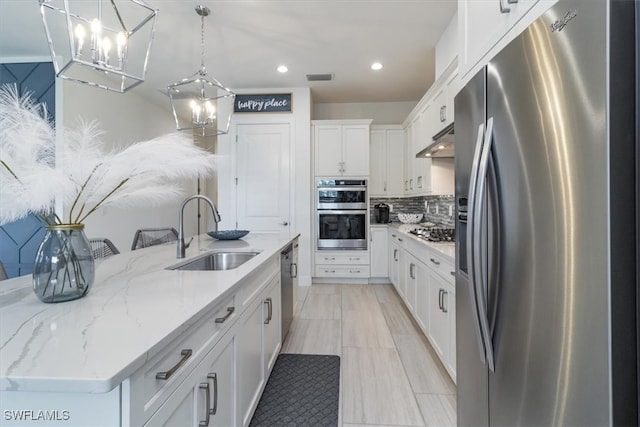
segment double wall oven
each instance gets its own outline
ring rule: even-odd
[[[367,180],[329,179],[317,179],[316,200],[317,249],[334,250],[367,250],[367,225],[368,213]]]

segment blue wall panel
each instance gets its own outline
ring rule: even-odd
[[[24,219],[0,226],[0,260],[4,265],[10,278],[31,273],[36,251],[45,234],[42,221],[36,216],[32,215]],[[53,122],[55,115],[55,74],[51,62],[43,63],[28,63],[0,64],[0,84],[16,84],[20,94],[30,92],[33,100],[46,105],[49,118]]]

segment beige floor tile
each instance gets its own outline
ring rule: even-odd
[[[422,426],[423,421],[414,396],[395,349],[377,349],[343,348],[342,364],[343,370],[343,389],[342,394],[343,422],[356,424]]]
[[[310,290],[298,316],[303,319],[332,319],[339,320],[341,317],[341,297],[339,293],[337,294],[317,293],[312,290]]]
[[[342,310],[359,311],[373,311],[380,312],[380,307],[374,291],[369,285],[355,285],[351,286],[344,286],[342,289]]]
[[[382,313],[378,310],[367,311],[343,311],[342,328],[342,343],[343,347],[378,348],[394,348],[394,343]]]
[[[314,284],[309,287],[309,292],[315,294],[341,294],[342,285],[330,284]]]
[[[443,405],[449,417],[452,421],[454,426],[457,425],[457,399],[455,394],[453,395],[440,395]]]
[[[341,323],[339,320],[295,319],[285,341],[281,353],[315,354],[341,355]]]
[[[444,406],[451,406],[444,399],[445,396],[433,394],[417,394],[416,397],[426,425],[428,427],[455,427],[456,425],[455,419],[452,419],[450,415],[450,408]]]
[[[382,303],[394,301],[392,302],[400,302],[399,298],[394,289],[392,284],[375,284],[371,285],[375,292],[379,302]]]
[[[437,357],[430,348],[425,338],[417,335],[393,335],[394,341],[404,367],[414,392],[418,393],[441,394],[455,394],[455,386]]]
[[[380,303],[381,308],[389,329],[393,335],[402,335],[417,334],[421,333],[414,324],[409,314],[404,307],[404,303],[389,301],[391,302]]]

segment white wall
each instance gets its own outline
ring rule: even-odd
[[[311,285],[311,267],[312,245],[311,227],[312,223],[311,170],[311,136],[310,119],[311,103],[310,90],[306,88],[273,88],[269,89],[256,89],[238,90],[237,93],[292,93],[292,113],[274,113],[252,114],[245,113],[232,116],[230,134],[236,134],[232,130],[238,121],[248,123],[255,119],[255,123],[275,122],[290,123],[294,133],[294,140],[291,148],[291,157],[293,164],[293,176],[291,188],[293,189],[291,231],[300,233],[299,244],[299,284],[304,286]],[[218,196],[219,208],[222,219],[220,229],[234,229],[236,217],[235,186],[233,182],[235,175],[234,147],[229,134],[218,137],[218,153],[220,157],[218,168]],[[224,117],[232,107],[231,102],[219,105],[220,116]]]
[[[373,119],[372,125],[393,124],[402,124],[417,103],[417,101],[411,101],[409,102],[362,103],[319,103],[313,105],[313,120],[331,120],[354,119]]]
[[[439,40],[436,46],[435,61],[435,76],[436,80],[440,77],[458,54],[458,16],[456,12],[449,23]]]
[[[105,133],[103,140],[110,145],[120,146],[150,139],[163,134],[175,132],[175,124],[170,109],[168,99],[166,109],[151,103],[132,92],[122,94],[110,92],[71,82],[64,81],[62,98],[63,104],[64,127],[76,126],[79,117],[87,121],[97,120]],[[105,237],[110,239],[121,252],[129,251],[135,231],[140,228],[157,227],[178,227],[178,209],[181,199],[169,203],[153,207],[136,206],[127,208],[105,207],[92,214],[85,222],[85,231],[88,237]],[[196,235],[195,202],[185,213],[185,236]],[[185,195],[195,194],[195,183],[184,182]]]

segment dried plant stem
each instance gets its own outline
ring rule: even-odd
[[[76,196],[72,205],[69,212],[69,223],[73,222],[72,221],[72,215],[73,211],[77,204],[80,198],[80,197],[85,189],[98,168],[102,165],[102,163],[98,163],[100,164],[96,165],[87,178],[81,187],[80,190]],[[81,215],[82,211],[82,209],[80,213],[79,215]],[[83,207],[84,209],[84,204]]]
[[[130,178],[125,178],[127,179],[122,180],[119,184],[104,197],[88,212],[81,218],[80,217],[82,210],[76,219],[76,223],[81,223],[92,213],[96,210],[113,194],[118,190],[123,187],[124,184],[129,181]]]

